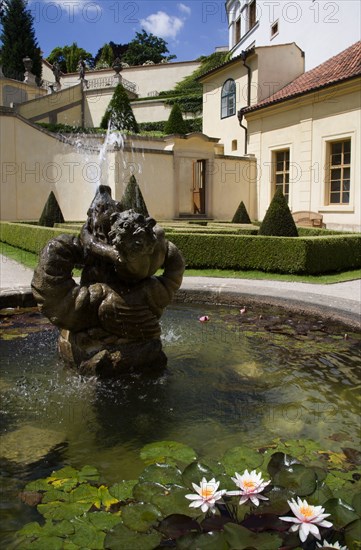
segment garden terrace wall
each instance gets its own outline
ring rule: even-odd
[[[300,237],[296,238],[241,235],[186,233],[171,232],[168,237],[183,253],[188,268],[200,268],[244,270],[258,270],[268,272],[303,274],[319,274],[361,268],[361,234],[352,234],[321,237]],[[50,239],[63,233],[76,234],[78,232],[61,228],[47,228],[38,226],[7,222],[0,222],[0,240],[14,246],[38,254]]]

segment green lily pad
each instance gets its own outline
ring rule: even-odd
[[[50,484],[44,479],[39,479],[30,482],[25,486],[24,491],[34,491],[38,492],[47,491],[52,488]]]
[[[323,482],[319,483],[319,481],[316,485],[316,489],[314,493],[310,495],[308,499],[307,498],[308,503],[312,504],[313,505],[323,505],[325,502],[333,497],[333,494],[331,490],[327,484]]]
[[[71,541],[76,544],[82,548],[86,548],[90,550],[103,550],[104,546],[104,542],[106,535],[103,531],[99,530],[88,522],[81,519],[79,520],[75,520],[75,534],[71,537]]]
[[[153,530],[151,530],[146,534],[135,532],[127,528],[125,525],[119,524],[114,529],[112,532],[107,534],[105,541],[105,548],[108,548],[120,550],[153,550],[157,548],[162,538],[161,534]]]
[[[20,547],[25,550],[29,549],[34,550],[62,550],[64,541],[63,539],[58,537],[52,536],[46,536],[25,544],[25,545]]]
[[[69,521],[63,521],[55,523],[51,521],[47,520],[43,526],[41,526],[36,522],[32,522],[26,525],[20,530],[18,534],[22,536],[29,537],[35,537],[39,538],[53,536],[60,537],[67,536],[74,533],[74,528],[73,524]]]
[[[160,441],[162,442],[151,443],[146,445],[141,449],[140,454],[141,459],[148,465],[158,463],[166,463],[174,465],[180,463],[189,463],[196,460],[197,456],[194,450],[189,446],[173,441]]]
[[[65,503],[56,501],[45,504],[39,504],[37,508],[40,514],[42,514],[45,518],[49,519],[58,520],[69,520],[81,515],[88,511],[92,504],[83,502],[71,503]]]
[[[57,471],[55,471],[45,480],[52,485],[56,489],[61,489],[67,491],[73,489],[77,485],[83,483],[87,481],[93,481],[98,480],[99,476],[98,470],[91,466],[86,465],[79,471],[69,466],[67,466]]]
[[[103,506],[108,510],[112,504],[116,504],[118,500],[110,494],[108,488],[102,484],[100,487],[95,487],[84,483],[79,486],[73,490],[70,494],[73,502],[87,502],[95,506],[99,509]]]
[[[113,496],[120,501],[124,501],[133,497],[133,490],[134,486],[138,483],[138,480],[126,480],[115,484],[109,488],[109,493]]]
[[[201,530],[199,523],[187,515],[181,514],[171,514],[161,521],[159,525],[158,530],[165,535],[167,539],[172,539],[174,540],[182,536],[187,535],[192,532],[200,532]]]
[[[342,499],[332,498],[324,503],[325,512],[330,514],[331,520],[335,529],[341,529],[353,522],[359,519],[359,516],[351,506],[341,500]]]
[[[162,494],[166,494],[170,491],[163,485],[158,483],[148,482],[139,483],[134,486],[133,491],[133,496],[136,500],[144,502],[150,502],[154,495]]]
[[[59,489],[50,489],[44,493],[42,500],[42,504],[57,501],[69,502],[74,500],[71,500],[70,493],[64,491]]]
[[[273,476],[273,483],[278,486],[290,489],[291,490],[300,497],[310,495],[315,492],[317,481],[317,476],[313,470],[300,464],[295,464],[287,469],[282,469]]]
[[[146,482],[146,481],[158,483],[165,485],[172,484],[176,484],[180,485],[182,481],[181,471],[174,466],[166,464],[153,464],[144,469],[144,470],[139,477],[139,482]]]
[[[354,495],[352,499],[352,506],[357,514],[359,514],[360,517],[361,515],[361,493],[359,492],[355,494]]]
[[[209,550],[225,550],[229,549],[224,533],[220,532],[212,532],[204,534],[191,534],[185,535],[177,539],[177,543],[176,546],[177,550],[200,550],[204,549]]]
[[[212,470],[206,465],[202,463],[198,462],[193,462],[186,467],[182,475],[183,485],[193,490],[192,483],[199,485],[204,476],[209,482],[215,476]]]
[[[242,474],[246,470],[251,471],[261,467],[264,460],[264,456],[257,451],[250,448],[244,447],[236,447],[227,451],[223,457],[222,462],[225,468],[226,474],[233,476],[236,472]]]
[[[148,503],[137,503],[133,504],[130,504],[123,509],[122,516],[122,520],[125,526],[133,531],[142,532],[146,532],[159,520],[163,517],[162,512],[154,504]]]
[[[295,464],[299,464],[298,460],[291,456],[282,452],[274,452],[271,456],[267,466],[268,474],[273,478],[274,475],[282,470],[287,469]]]
[[[286,515],[289,509],[289,506],[287,501],[294,497],[294,492],[289,489],[280,487],[274,486],[271,491],[267,492],[267,496],[269,500],[265,506],[267,506],[267,512],[273,514],[282,515]]]
[[[347,548],[355,550],[361,547],[361,519],[359,518],[346,526],[344,533],[345,533],[345,541]]]
[[[190,501],[184,497],[187,494],[189,494],[189,490],[182,487],[178,487],[174,486],[167,494],[155,494],[152,498],[151,502],[159,508],[164,516],[167,516],[173,514],[182,514],[194,517],[198,517],[200,513],[200,509],[191,508],[189,507]]]
[[[121,516],[115,514],[103,511],[98,511],[96,512],[87,514],[87,519],[96,529],[101,530],[109,530],[114,528],[118,524],[122,522]]]
[[[240,525],[227,523],[224,528],[225,538],[232,550],[244,550],[248,548],[255,548],[258,550],[277,550],[282,544],[282,540],[278,534],[269,532],[257,533],[252,532]]]

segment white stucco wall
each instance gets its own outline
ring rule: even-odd
[[[252,0],[229,0],[226,4],[229,22],[229,47],[234,57],[253,45],[260,46],[281,44],[295,42],[305,53],[306,70],[309,70],[337,54],[360,39],[361,3],[356,0],[331,1],[327,0],[304,0],[300,1],[280,0],[256,0],[257,23],[252,30],[246,33],[246,17],[247,5]],[[235,46],[234,41],[234,28],[235,22],[239,17],[241,22],[241,39]],[[271,38],[271,26],[278,20],[278,34]]]
[[[308,211],[319,212],[328,228],[356,230],[361,230],[361,185],[359,176],[361,168],[360,142],[361,128],[361,100],[359,92],[359,81],[352,81],[296,100],[285,102],[247,115],[249,134],[249,152],[256,156],[258,172],[258,207],[259,219],[263,218],[272,197],[271,170],[272,150],[290,148],[290,189],[289,204],[292,211]],[[326,142],[351,138],[351,195],[349,205],[328,205],[326,189]]]

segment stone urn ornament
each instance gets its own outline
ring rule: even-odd
[[[109,186],[100,185],[87,213],[87,220],[82,229],[79,236],[64,234],[50,240],[43,250],[32,280],[32,291],[41,311],[56,326],[61,329],[59,340],[59,352],[66,365],[77,368],[81,373],[103,376],[119,376],[130,370],[152,370],[166,366],[166,357],[163,351],[160,337],[161,331],[159,321],[164,309],[168,306],[181,284],[185,265],[183,257],[175,245],[166,239],[163,230],[153,218],[144,216],[132,210],[121,211],[120,203],[112,199]],[[79,285],[73,280],[72,273],[75,266],[81,266],[82,272]],[[155,273],[160,269],[164,270],[159,276]]]

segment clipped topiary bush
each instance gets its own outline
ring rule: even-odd
[[[259,229],[259,235],[298,237],[298,231],[285,197],[282,192],[281,188],[278,188],[275,193]]]
[[[183,135],[187,133],[188,130],[184,120],[183,121],[183,116],[179,106],[176,102],[172,108],[169,118],[166,124],[164,130],[167,135],[174,134],[179,134]]]
[[[121,202],[121,208],[123,211],[126,210],[133,209],[134,211],[147,217],[149,216],[149,214],[141,191],[134,175],[132,175],[122,197]]]
[[[64,218],[61,210],[57,200],[52,190],[48,198],[37,225],[49,227],[54,227],[54,223],[64,223]]]
[[[243,201],[242,200],[236,211],[232,219],[232,223],[246,224],[250,224],[252,223],[249,216],[246,208]]]
[[[139,128],[132,109],[129,98],[125,89],[120,83],[116,87],[112,98],[101,121],[101,128],[107,129],[109,124],[109,120],[111,120],[111,125],[113,129],[120,130],[127,130],[134,133],[139,133]]]

